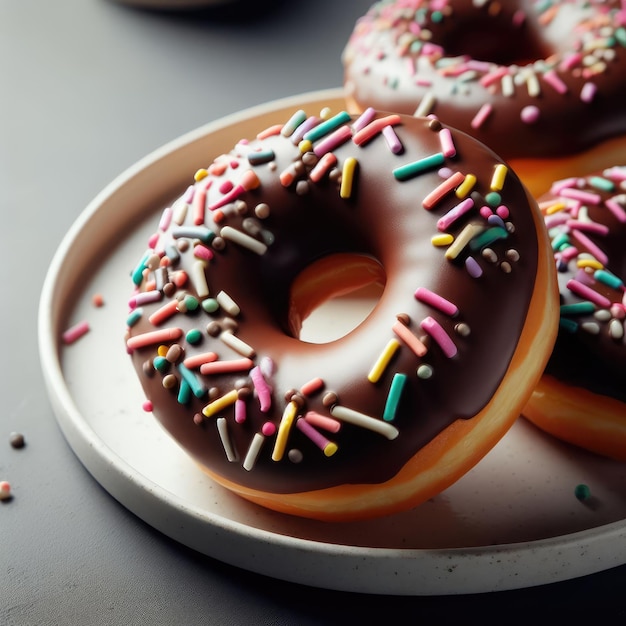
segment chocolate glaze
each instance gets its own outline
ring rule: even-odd
[[[619,0],[596,2],[567,1],[548,3],[538,0],[475,3],[471,0],[451,0],[443,3],[444,9],[431,10],[429,1],[416,0],[412,2],[377,2],[357,23],[343,53],[346,93],[363,111],[366,107],[412,114],[433,96],[433,105],[420,114],[435,114],[443,121],[480,139],[505,159],[569,155],[626,132],[626,119],[623,103],[626,99],[626,19]],[[540,117],[533,123],[522,122],[521,113],[527,107],[537,107]],[[492,107],[491,112],[478,128],[471,123],[483,105]],[[502,80],[489,80],[501,71],[515,82],[510,96]],[[593,97],[586,102],[580,92],[595,90]]]
[[[582,387],[592,392],[626,402],[626,346],[622,335],[626,310],[624,304],[624,290],[622,286],[610,286],[595,278],[593,269],[579,269],[578,263],[590,257],[597,258],[597,251],[574,237],[571,222],[558,224],[563,213],[575,215],[580,202],[566,196],[554,186],[552,192],[540,197],[540,204],[547,209],[564,202],[569,209],[545,216],[555,248],[555,261],[557,265],[561,305],[579,304],[588,301],[568,288],[569,280],[580,279],[594,291],[609,299],[609,306],[595,305],[593,313],[584,314],[563,312],[557,341],[545,371],[567,384]],[[626,168],[617,167],[582,178],[572,179],[569,185],[562,185],[566,195],[572,189],[597,195],[598,202],[584,202],[578,220],[587,221],[606,226],[608,230],[607,234],[584,233],[609,259],[603,267],[621,282],[626,276],[626,261],[624,255],[624,244],[626,234]],[[613,201],[618,208],[616,212],[611,211],[606,204]],[[613,186],[609,189],[601,189],[608,184]],[[569,256],[574,249],[579,253]],[[564,234],[568,239],[563,242]]]
[[[317,182],[311,181],[311,168],[317,159],[310,150],[303,155],[293,137],[276,134],[238,144],[230,154],[218,156],[204,177],[195,184],[193,201],[188,190],[187,224],[192,224],[200,191],[208,185],[206,204],[209,208],[253,171],[260,183],[224,207],[224,217],[207,207],[204,224],[217,235],[225,225],[249,232],[256,241],[270,242],[264,255],[218,236],[211,242],[214,256],[204,270],[211,297],[225,290],[241,309],[238,315],[202,310],[179,312],[155,328],[147,317],[170,300],[165,294],[158,303],[142,305],[140,318],[127,329],[130,337],[165,327],[202,330],[202,341],[195,346],[180,338],[185,357],[214,350],[224,360],[243,357],[205,330],[210,323],[230,321],[234,334],[253,348],[255,365],[272,360],[275,372],[266,378],[272,390],[271,409],[262,413],[255,393],[246,395],[247,421],[236,424],[232,404],[217,414],[225,418],[237,461],[228,462],[216,425],[216,416],[193,420],[211,400],[242,386],[253,389],[248,372],[198,377],[208,392],[182,406],[176,399],[181,378],[175,362],[162,374],[149,365],[157,354],[157,345],[135,349],[131,356],[156,418],[193,457],[222,476],[250,487],[276,493],[298,492],[348,483],[378,483],[392,477],[416,452],[457,419],[470,419],[487,404],[502,380],[518,342],[535,284],[537,267],[536,207],[512,170],[507,173],[500,199],[489,196],[494,208],[505,205],[511,214],[495,226],[478,213],[489,193],[495,166],[503,161],[464,133],[452,131],[457,155],[445,159],[443,171],[436,167],[399,182],[392,170],[441,152],[437,122],[404,116],[393,128],[404,149],[394,155],[380,132],[363,146],[356,146],[351,138],[331,150],[338,162]],[[290,304],[290,287],[299,274],[317,260],[334,253],[351,253],[379,262],[386,277],[385,289],[371,315],[344,338],[321,345],[298,340],[298,318]],[[301,399],[300,416],[311,409],[329,417],[329,407],[323,403],[326,392],[335,392],[338,404],[381,420],[391,382],[397,372],[407,376],[393,424],[400,434],[394,439],[345,422],[337,434],[324,433],[339,449],[329,458],[294,426],[290,431],[284,457],[278,462],[271,458],[277,435],[267,436],[251,471],[241,467],[253,438],[268,421],[278,426],[292,392],[317,376],[324,380],[324,390]],[[449,248],[431,244],[438,219],[461,201],[452,190],[429,211],[421,202],[453,172],[475,175],[474,208],[446,231],[456,237],[470,222],[483,228],[494,227],[506,237],[489,244],[490,255],[467,245],[454,261],[444,258]],[[424,338],[429,352],[420,359],[402,342],[377,383],[368,382],[368,373],[389,341],[396,337],[391,328],[398,314],[407,314],[411,332],[425,337],[419,322],[429,315],[439,322],[459,350],[456,357],[446,357],[437,342]],[[171,259],[170,280],[177,270],[186,269],[191,279],[178,290],[178,295],[197,295],[192,275],[193,245],[175,261],[168,244],[192,243],[192,238],[173,238],[178,227],[173,221],[153,245],[156,253]],[[423,286],[459,306],[455,318],[417,300],[413,292]],[[358,164],[349,198],[340,197],[341,172],[348,157],[356,157]],[[281,185],[280,175],[295,165],[300,168],[294,183]],[[471,278],[464,263],[471,256],[483,272],[479,278]],[[432,366],[433,376],[426,380],[415,375],[420,363]],[[270,214],[262,219],[255,217],[255,206],[266,202]],[[144,291],[155,273],[145,268],[139,291]],[[247,155],[270,154],[264,163],[252,166]],[[162,382],[166,374],[174,375],[175,389],[164,390]],[[303,454],[302,462],[291,462],[288,454],[294,448]],[[454,330],[462,322],[472,331],[467,336]],[[172,206],[175,216],[185,202],[179,198]],[[340,124],[353,134],[351,122]],[[325,138],[312,143],[318,148]]]

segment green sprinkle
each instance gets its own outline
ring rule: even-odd
[[[604,191],[611,192],[615,190],[615,186],[614,182],[606,178],[598,176],[590,176],[588,180],[589,185],[597,189]]]
[[[595,305],[591,302],[584,302],[563,305],[560,308],[560,315],[581,315],[592,314],[595,310]]]
[[[184,304],[188,312],[197,310],[199,306],[199,302],[198,299],[193,296],[189,295],[187,295],[184,299]]]
[[[143,314],[143,308],[136,308],[128,315],[127,320],[127,325],[130,327],[134,326],[141,318]]]
[[[556,251],[560,249],[563,244],[569,244],[570,240],[568,234],[562,233],[553,238],[551,245],[552,245],[552,249]]]
[[[622,46],[626,47],[626,29],[623,27],[619,27],[621,28],[617,28],[614,32],[614,35],[616,39]]]
[[[559,323],[560,328],[567,332],[571,333],[575,333],[578,328],[578,323],[570,319],[566,318],[560,318]]]
[[[206,244],[210,244],[216,236],[216,234],[208,228],[204,226],[181,226],[172,230],[172,235],[175,239],[184,237],[185,238],[198,239]]]
[[[203,397],[206,393],[206,389],[205,387],[191,370],[189,370],[184,364],[180,363],[177,366],[183,380],[186,381],[194,395],[199,398]]]
[[[389,391],[383,413],[383,420],[389,422],[394,420],[400,400],[403,389],[407,379],[406,374],[395,373]]]
[[[583,501],[588,500],[591,496],[590,488],[585,484],[580,484],[575,487],[574,493],[577,499]]]
[[[440,11],[433,11],[431,15],[431,20],[435,23],[439,23],[443,21],[443,13]]]
[[[134,285],[140,285],[143,279],[143,272],[146,267],[146,264],[149,256],[147,252],[142,258],[133,271],[131,275]]]
[[[183,377],[180,385],[177,400],[180,404],[187,404],[191,398],[192,392],[191,387]]]
[[[500,226],[496,226],[485,230],[473,238],[470,242],[470,249],[474,250],[479,250],[494,243],[494,242],[508,237],[508,233],[506,229]]]
[[[170,364],[165,357],[161,356],[156,356],[153,361],[153,365],[156,370],[162,373],[169,369]]]
[[[303,136],[303,139],[313,142],[328,134],[343,124],[351,121],[351,116],[345,111],[343,111],[314,127]]]
[[[198,329],[190,329],[186,334],[186,341],[191,344],[194,345],[200,342],[202,338],[202,332]]]
[[[212,298],[208,298],[202,301],[202,307],[205,312],[210,313],[216,312],[219,309],[219,305],[216,299]]]
[[[501,204],[502,200],[501,195],[497,192],[494,191],[489,193],[484,197],[488,205],[492,208],[496,208]]]
[[[412,178],[441,165],[446,161],[443,153],[436,153],[434,154],[419,160],[399,167],[393,170],[393,175],[397,180],[402,181]]]
[[[594,277],[597,281],[614,289],[620,289],[623,285],[623,281],[618,277],[606,270],[596,270],[594,273]]]

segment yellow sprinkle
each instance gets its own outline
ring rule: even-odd
[[[455,259],[469,243],[471,239],[484,230],[482,227],[476,224],[467,224],[455,240],[446,251],[445,255],[446,259],[451,260]]]
[[[325,107],[321,109],[320,113],[320,117],[322,120],[326,120],[330,119],[333,115],[332,111],[330,107]]]
[[[379,380],[392,357],[400,346],[400,342],[395,339],[390,339],[378,358],[368,375],[368,379],[370,382],[375,383]]]
[[[238,398],[238,391],[234,389],[205,406],[202,410],[203,416],[210,417],[212,416],[221,410],[235,403]]]
[[[169,346],[165,345],[159,345],[157,349],[157,352],[158,356],[165,357],[169,349]]]
[[[604,265],[595,259],[587,258],[583,259],[579,259],[577,262],[577,268],[591,268],[595,270],[603,269]]]
[[[340,197],[344,199],[349,198],[351,195],[355,169],[358,163],[354,157],[348,157],[344,163],[342,173],[340,192]]]
[[[499,164],[495,166],[491,182],[490,187],[492,191],[501,191],[503,187],[506,176],[508,172],[508,168],[503,164]]]
[[[557,202],[551,201],[549,202],[543,203],[539,205],[540,209],[544,214],[549,215],[559,212],[566,209],[567,205],[563,202]]]
[[[463,182],[456,189],[455,193],[458,198],[463,198],[467,196],[471,191],[477,180],[475,175],[471,174],[467,174]]]
[[[295,402],[291,401],[285,408],[279,425],[272,457],[273,461],[280,461],[283,457],[286,447],[288,437],[290,430],[298,411],[298,406]]]
[[[435,235],[431,238],[431,244],[437,247],[447,246],[451,244],[454,240],[453,234],[448,233],[439,234]]]
[[[304,153],[312,151],[313,147],[312,141],[308,140],[303,140],[299,143],[298,147],[301,153],[304,154]]]
[[[330,457],[332,456],[337,452],[338,448],[337,443],[336,445],[334,442],[330,442],[324,447],[323,452],[326,457]]]
[[[202,168],[198,170],[197,170],[194,176],[194,180],[197,182],[203,179],[207,176],[208,176],[208,172],[206,169]]]

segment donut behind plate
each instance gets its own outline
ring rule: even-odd
[[[535,196],[548,190],[552,181],[572,175],[583,175],[621,161],[626,150],[626,12],[619,0],[525,1],[424,0],[378,1],[357,23],[343,53],[347,107],[358,114],[369,106],[382,110],[421,115],[434,114],[446,123],[478,138],[508,162]]]
[[[560,328],[556,344],[545,373],[523,412],[526,417],[549,433],[585,449],[626,462],[626,343],[624,337],[626,313],[626,292],[624,286],[626,269],[626,167],[612,167],[584,178],[574,177],[555,182],[550,192],[539,199],[549,231],[557,269],[561,295]]]
[[[130,302],[126,343],[153,414],[181,446],[220,484],[248,499],[274,510],[325,520],[348,520],[386,514],[412,507],[440,492],[471,468],[507,431],[528,399],[546,363],[558,324],[556,277],[541,215],[514,172],[482,144],[433,120],[368,111],[357,119],[341,112],[298,110],[290,117],[239,142],[228,155],[208,154],[187,190],[165,210],[146,250],[139,250],[131,273],[136,289]],[[300,340],[301,323],[323,300],[373,282],[385,287],[370,316],[344,337],[321,345]]]

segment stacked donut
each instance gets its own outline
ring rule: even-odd
[[[476,137],[502,156],[540,200],[559,275],[561,310],[559,335],[547,371],[523,413],[537,425],[562,439],[611,458],[626,460],[626,395],[624,324],[625,313],[623,248],[626,201],[623,166],[626,162],[626,9],[618,0],[509,2],[464,0],[378,2],[358,21],[344,52],[346,98],[350,109],[357,112],[368,106],[420,115],[431,114]]]
[[[420,115],[434,114],[451,125],[476,137],[506,160],[534,194],[545,192],[553,180],[596,171],[620,162],[626,152],[626,117],[623,106],[626,96],[626,14],[619,0],[506,1],[488,0],[385,0],[377,3],[358,21],[344,51],[345,89],[349,110],[359,112],[370,106],[383,110]]]

